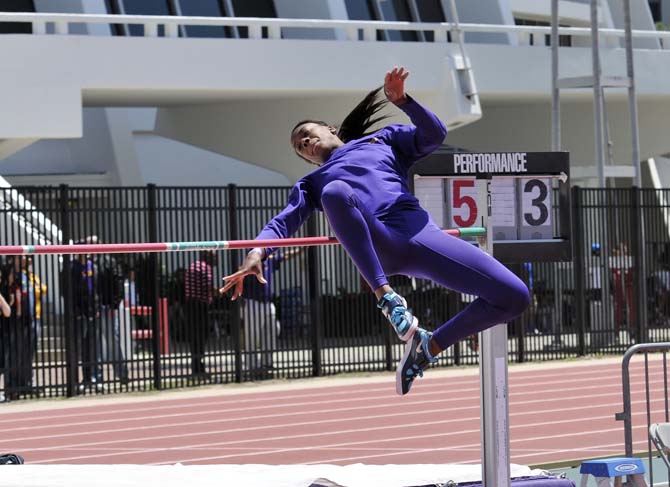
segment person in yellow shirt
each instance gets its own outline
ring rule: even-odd
[[[21,268],[22,280],[25,280],[22,287],[27,290],[28,305],[30,310],[31,322],[31,357],[36,361],[37,350],[37,346],[40,340],[42,332],[42,324],[41,320],[42,310],[42,301],[43,295],[46,295],[47,290],[47,286],[41,282],[40,278],[34,271],[34,260],[32,256],[21,256]],[[33,370],[32,385],[36,386],[36,378]]]
[[[41,321],[42,303],[42,296],[47,293],[47,285],[41,282],[41,280],[39,276],[33,272],[32,267],[32,258],[29,258],[28,272],[30,287],[34,289],[34,295],[35,299],[34,306],[34,316],[36,320]]]

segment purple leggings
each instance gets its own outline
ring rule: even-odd
[[[459,292],[479,296],[472,303],[433,332],[434,339],[443,350],[463,339],[497,324],[508,322],[522,313],[529,304],[530,298],[527,286],[515,275],[491,256],[469,243],[442,232],[423,209],[417,208],[396,210],[382,221],[361,204],[350,186],[343,181],[332,181],[323,188],[321,203],[333,231],[365,279],[373,290],[388,284],[387,275],[401,274],[434,281],[445,287]]]

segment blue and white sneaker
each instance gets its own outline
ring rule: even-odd
[[[396,369],[396,392],[400,395],[404,395],[409,392],[415,379],[423,376],[423,371],[438,360],[434,357],[430,358],[428,351],[429,342],[433,334],[423,329],[419,328],[410,341],[406,344],[403,356]]]
[[[418,320],[407,308],[407,304],[404,298],[394,292],[385,294],[378,303],[377,306],[391,323],[401,341],[409,342],[418,328]]]

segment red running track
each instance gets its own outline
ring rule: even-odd
[[[217,464],[221,463],[242,464],[353,464],[480,463],[479,380],[476,370],[431,370],[406,397],[395,396],[393,377],[389,374],[372,378],[335,378],[253,386],[220,386],[203,390],[163,393],[149,397],[105,397],[86,400],[43,401],[32,404],[9,404],[0,408],[0,451],[21,454],[29,464]],[[510,389],[511,462],[533,466],[557,462],[623,454],[623,424],[613,418],[622,408],[620,360],[588,360],[579,362],[510,366]],[[634,363],[632,377],[635,450],[647,451],[643,365]],[[663,421],[663,378],[660,360],[651,360],[652,421]]]

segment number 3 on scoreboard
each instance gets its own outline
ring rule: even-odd
[[[529,226],[538,226],[551,225],[549,209],[550,205],[549,193],[551,186],[550,180],[542,179],[522,179],[523,197],[523,209],[524,225]]]
[[[476,201],[476,195],[475,180],[470,179],[466,180],[459,180],[455,179],[451,181],[452,185],[451,192],[451,213],[453,222],[456,227],[469,227],[475,224],[477,220],[478,212]]]

